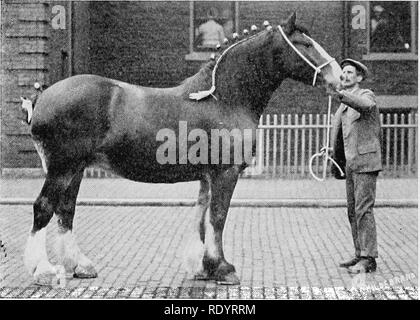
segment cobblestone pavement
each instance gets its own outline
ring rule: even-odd
[[[39,287],[34,285],[24,269],[22,259],[25,242],[32,224],[32,207],[27,205],[0,205],[0,235],[6,249],[7,257],[0,255],[0,298],[200,298],[233,299],[418,299],[418,238],[417,233],[418,217],[416,208],[376,208],[375,215],[377,223],[379,248],[378,271],[372,274],[352,276],[345,270],[337,267],[338,262],[352,256],[353,251],[349,226],[344,208],[253,208],[245,207],[231,208],[224,235],[225,257],[235,265],[241,282],[240,286],[229,286],[219,285],[214,282],[195,281],[182,268],[182,254],[191,231],[194,209],[190,207],[124,207],[78,206],[75,220],[75,229],[80,247],[88,257],[94,261],[98,272],[98,279],[80,279],[66,278],[66,288]],[[55,216],[48,227],[47,243],[50,260],[55,263],[56,257],[53,249],[57,230]]]

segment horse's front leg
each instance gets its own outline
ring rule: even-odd
[[[223,250],[223,232],[233,192],[237,182],[240,170],[240,167],[234,167],[222,172],[212,173],[210,179],[210,188],[211,192],[209,213],[205,215],[204,227],[205,233],[205,253],[203,259],[203,267],[211,279],[213,279],[223,284],[239,284],[239,280],[235,272],[235,267],[226,261]]]
[[[204,227],[205,216],[210,202],[210,190],[209,177],[205,176],[200,182],[200,186],[198,198],[195,208],[195,217],[194,226],[188,239],[187,245],[185,249],[184,258],[184,265],[188,272],[195,275],[195,279],[199,279],[203,280],[208,278],[203,268],[202,262],[204,253],[205,232]]]

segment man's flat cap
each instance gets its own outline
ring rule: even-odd
[[[368,75],[368,68],[362,63],[353,59],[347,58],[348,59],[344,59],[340,64],[341,68],[344,68],[344,66],[349,65],[351,65],[355,67],[358,71],[362,73],[363,77],[363,79],[366,79]]]

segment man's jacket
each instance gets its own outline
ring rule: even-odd
[[[341,104],[334,117],[332,124],[332,137],[333,157],[344,171],[346,165],[355,172],[372,172],[382,170],[381,143],[381,133],[379,111],[377,107],[374,93],[367,89],[359,89],[352,92],[344,92],[344,96],[341,100]],[[333,171],[334,176],[338,178],[337,173]]]

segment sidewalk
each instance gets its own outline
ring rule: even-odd
[[[345,190],[345,180],[330,179],[323,182],[318,182],[314,180],[249,179],[239,179],[232,199],[276,199],[280,200],[289,199],[339,199],[344,201],[346,197]],[[82,182],[77,199],[197,199],[199,186],[199,181],[184,183],[168,184],[149,184],[135,182],[124,179],[97,179],[85,178]],[[379,178],[377,185],[377,200],[418,200],[418,179],[385,179]],[[24,198],[33,200],[37,197],[42,187],[44,179],[2,179],[0,183],[0,199],[7,198]]]

